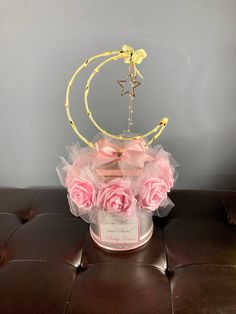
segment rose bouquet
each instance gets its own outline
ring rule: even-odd
[[[148,147],[144,139],[130,141],[126,144],[102,136],[95,144],[95,149],[90,147],[82,148],[77,144],[69,148],[69,162],[62,158],[57,170],[59,176],[62,184],[67,188],[71,213],[77,217],[80,216],[89,222],[94,222],[97,218],[97,212],[102,211],[119,215],[125,217],[130,217],[137,214],[137,211],[143,210],[161,216],[167,215],[173,205],[168,195],[177,177],[177,173],[175,169],[177,164],[171,156],[159,145],[152,148]]]
[[[115,250],[126,250],[138,247],[145,243],[150,239],[153,229],[152,215],[167,216],[173,204],[167,195],[174,185],[177,175],[175,169],[177,164],[168,152],[164,151],[160,145],[155,146],[151,145],[162,133],[168,122],[168,118],[164,117],[153,129],[143,134],[132,134],[131,130],[134,104],[135,89],[141,84],[136,77],[143,77],[137,67],[147,55],[144,49],[134,50],[131,46],[123,45],[121,51],[109,50],[88,59],[74,72],[67,86],[65,108],[69,122],[76,135],[88,145],[82,149],[78,143],[68,148],[68,161],[62,158],[57,170],[61,182],[67,190],[68,200],[71,213],[77,217],[79,216],[90,224],[90,235],[96,243],[105,248]],[[121,88],[121,95],[128,95],[128,122],[127,131],[118,135],[111,133],[102,128],[92,115],[88,100],[88,96],[92,80],[105,64],[111,61],[121,60],[129,65],[127,79],[118,80],[117,82]],[[100,133],[93,141],[89,141],[77,128],[71,116],[70,109],[70,91],[74,81],[82,69],[86,68],[89,63],[99,58],[110,57],[99,64],[90,75],[86,83],[84,93],[84,103],[87,116]],[[128,83],[128,90],[125,89]]]

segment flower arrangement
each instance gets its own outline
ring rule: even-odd
[[[120,51],[112,50],[101,53],[88,59],[75,71],[70,80],[66,92],[65,108],[70,125],[78,136],[88,146],[81,148],[78,143],[68,148],[68,161],[62,158],[57,170],[61,182],[67,190],[68,200],[71,213],[77,217],[79,216],[90,224],[90,233],[93,240],[101,247],[114,250],[125,250],[137,248],[147,242],[152,236],[153,228],[152,215],[167,216],[173,204],[167,195],[173,187],[177,177],[176,169],[177,164],[168,152],[163,149],[160,145],[152,146],[153,142],[161,135],[168,122],[168,118],[164,117],[153,129],[143,134],[137,134],[131,133],[135,90],[141,83],[137,80],[138,76],[144,79],[137,67],[147,55],[144,49],[135,50],[131,46],[124,45]],[[116,135],[107,131],[100,126],[93,116],[88,101],[88,96],[92,80],[106,63],[122,59],[129,65],[127,79],[118,80],[117,82],[121,88],[121,95],[128,95],[128,121],[127,130],[122,134]],[[84,137],[77,128],[70,114],[70,91],[75,79],[82,69],[86,68],[88,64],[98,58],[110,56],[98,65],[89,76],[84,90],[84,103],[87,116],[100,133],[91,141]],[[128,90],[124,87],[128,84]]]
[[[95,149],[89,147],[81,148],[78,144],[69,148],[69,159],[71,163],[62,158],[62,163],[56,168],[62,183],[67,189],[71,212],[77,217],[80,216],[85,217],[88,222],[94,221],[94,211],[104,211],[128,217],[134,215],[135,211],[141,209],[160,216],[166,215],[173,205],[168,196],[168,194],[172,188],[177,177],[177,173],[175,169],[177,164],[171,156],[159,145],[152,148],[148,147],[144,139],[130,141],[126,144],[102,136],[95,144]]]

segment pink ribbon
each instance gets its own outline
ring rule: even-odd
[[[145,162],[154,160],[154,158],[150,155],[145,152],[146,148],[145,148],[143,140],[136,140],[130,141],[123,146],[125,147],[120,147],[117,145],[108,141],[106,139],[102,139],[95,143],[97,151],[94,162],[96,167],[106,163],[117,160],[120,160],[138,167],[143,169]]]

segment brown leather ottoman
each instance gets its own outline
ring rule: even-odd
[[[92,241],[89,235],[87,224],[80,219],[72,216],[69,211],[65,191],[60,189],[31,190],[13,189],[0,189],[0,313],[48,314],[119,313],[151,314],[166,313],[184,314],[189,313],[236,314],[236,233],[234,227],[236,208],[236,193],[232,192],[221,193],[202,191],[174,191],[171,197],[176,206],[167,219],[154,219],[155,227],[153,236],[149,243],[134,251],[114,253],[100,249]]]

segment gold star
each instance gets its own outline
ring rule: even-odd
[[[140,85],[141,83],[134,78],[130,76],[125,80],[118,80],[117,82],[120,86],[122,88],[121,92],[121,96],[126,95],[124,94],[129,94],[130,96],[135,97],[135,93],[134,89]],[[125,91],[125,86],[128,81],[129,87],[125,92],[124,89]],[[131,90],[130,88],[131,86]]]

